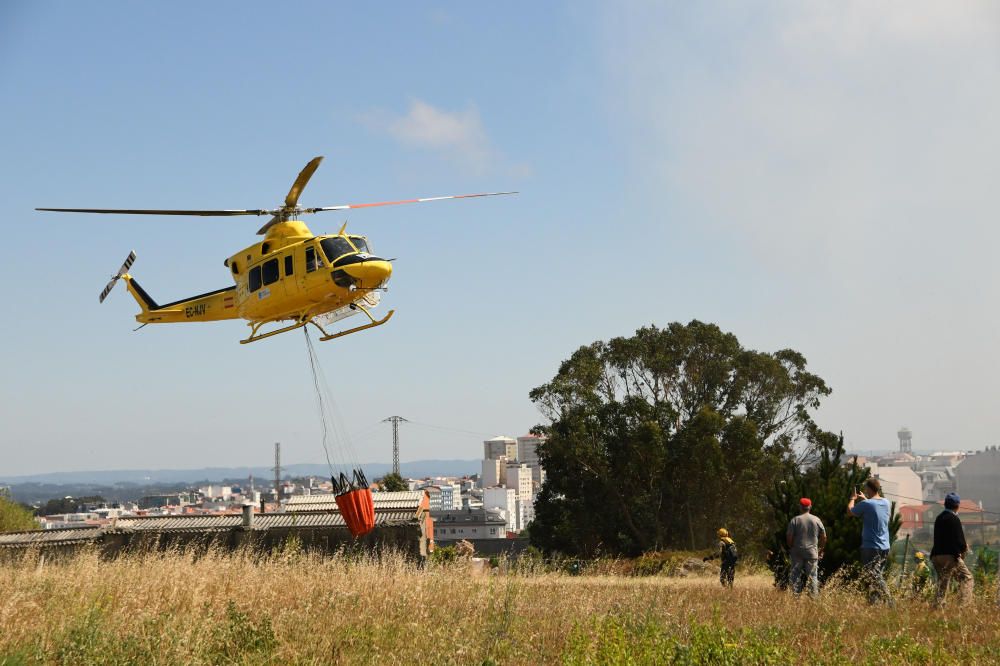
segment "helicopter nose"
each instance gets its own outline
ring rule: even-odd
[[[392,272],[392,266],[389,261],[376,257],[369,257],[362,261],[348,264],[343,266],[343,270],[349,275],[359,281],[359,286],[365,288],[375,288],[388,280]]]

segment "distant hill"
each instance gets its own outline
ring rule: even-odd
[[[68,472],[59,472],[14,476],[0,476],[0,485],[39,484],[132,484],[177,483],[216,482],[228,479],[245,479],[250,475],[262,480],[274,477],[271,469],[264,467],[206,467],[208,468],[160,470],[147,469],[131,470],[107,470]],[[459,476],[477,474],[481,471],[480,460],[422,460],[401,463],[401,472],[404,477],[421,478],[432,476]],[[283,477],[313,476],[325,477],[329,475],[328,467],[320,464],[291,464],[283,468]],[[390,463],[365,463],[361,465],[370,481],[391,471]]]

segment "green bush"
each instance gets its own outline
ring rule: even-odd
[[[430,562],[436,564],[446,564],[455,562],[457,559],[457,552],[455,546],[438,546],[430,553],[429,560]]]
[[[0,532],[15,531],[38,530],[40,526],[29,508],[12,501],[5,497],[0,496]]]

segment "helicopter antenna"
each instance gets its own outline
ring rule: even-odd
[[[99,302],[102,303],[118,281],[128,270],[133,264],[136,258],[136,254],[134,250],[132,250],[119,270],[111,279],[101,293],[99,297]]]

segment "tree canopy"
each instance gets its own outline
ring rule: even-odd
[[[831,391],[821,378],[806,371],[806,359],[796,351],[759,352],[743,348],[735,336],[713,325],[694,320],[688,324],[673,323],[663,329],[652,326],[639,329],[632,337],[600,341],[580,348],[561,364],[553,380],[531,391],[530,396],[550,422],[535,429],[548,437],[538,452],[548,479],[537,500],[531,540],[544,549],[581,554],[604,552],[632,554],[659,548],[704,548],[714,543],[715,530],[724,525],[736,536],[769,533],[771,522],[763,495],[791,466],[792,443],[813,425],[810,414]]]
[[[39,524],[35,519],[31,509],[12,500],[0,494],[0,532],[15,531],[22,531],[39,529]]]
[[[87,506],[104,504],[107,501],[101,496],[94,495],[82,497],[69,497],[50,499],[43,505],[37,509],[37,515],[43,516],[67,513],[75,513],[80,511]]]
[[[378,482],[382,490],[391,492],[404,491],[409,490],[409,487],[406,482],[400,474],[393,472],[391,472],[382,477]]]

